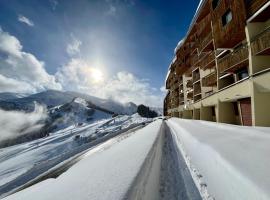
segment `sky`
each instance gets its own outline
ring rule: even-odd
[[[174,49],[178,42],[184,37],[198,5],[200,0],[183,1],[179,0],[74,0],[29,0],[25,1],[17,0],[0,0],[0,92],[35,93],[50,89],[69,91],[76,91],[103,98],[110,98],[122,102],[131,102],[153,106],[161,106],[165,94],[164,83],[169,65],[174,56]]]

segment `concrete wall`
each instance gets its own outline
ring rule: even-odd
[[[235,114],[234,107],[232,102],[219,102],[218,105],[218,115],[217,113],[218,122],[223,123],[233,124],[237,124],[237,120]]]

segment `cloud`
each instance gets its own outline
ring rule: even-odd
[[[46,110],[43,106],[37,105],[35,105],[35,109],[32,113],[28,113],[16,111],[7,111],[0,109],[0,141],[4,141],[3,140],[15,138],[22,135],[27,134],[31,132],[39,130],[45,124],[41,123],[41,122],[45,120],[47,117]]]
[[[56,8],[59,3],[57,0],[50,0],[50,3],[53,10],[56,10]]]
[[[19,41],[16,37],[10,35],[9,33],[5,32],[0,28],[0,56],[2,56],[0,60],[0,82],[6,86],[0,87],[0,92],[5,92],[9,87],[10,91],[8,92],[18,92],[21,88],[23,92],[27,91],[27,92],[31,91],[34,92],[41,91],[47,89],[62,89],[61,85],[55,81],[55,77],[47,73],[44,67],[44,62],[40,61],[33,55],[22,50],[23,48]],[[24,85],[25,89],[22,89]]]
[[[28,18],[22,15],[19,15],[18,17],[18,21],[19,21],[28,25],[29,26],[34,26],[33,20],[32,22],[29,18]]]
[[[165,86],[162,86],[160,89],[160,90],[162,93],[166,93],[167,92],[167,88],[166,90]]]
[[[65,90],[71,90],[83,92],[92,95],[102,98],[108,98],[124,103],[129,102],[133,102],[137,104],[144,104],[152,106],[161,106],[163,97],[159,94],[157,94],[156,89],[151,87],[148,80],[140,79],[128,72],[119,72],[112,77],[105,80],[104,79],[99,82],[95,82],[93,78],[94,68],[89,64],[85,61],[81,59],[72,59],[68,64],[59,69],[56,75],[56,79],[63,85]]]
[[[79,53],[80,53],[80,47],[82,43],[81,41],[73,36],[73,34],[71,34],[72,42],[67,45],[66,52],[71,56],[75,55]]]

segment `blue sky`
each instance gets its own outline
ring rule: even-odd
[[[11,44],[1,45],[1,37],[0,41],[0,76],[0,82],[6,81],[0,87],[0,91],[23,92],[37,92],[47,89],[75,90],[106,98],[114,98],[123,102],[130,101],[137,103],[146,103],[157,106],[161,105],[163,92],[159,90],[163,86],[167,70],[173,56],[173,51],[177,43],[185,34],[191,21],[198,4],[199,0],[188,1],[172,0],[168,1],[154,0],[72,0],[31,0],[25,1],[17,0],[0,0],[0,23],[2,38],[2,42],[11,41]],[[31,70],[28,64],[36,66],[30,80],[25,71]],[[17,48],[17,58],[15,58],[9,47],[15,44],[13,50]],[[9,64],[13,71],[6,69]],[[11,55],[13,55],[12,59],[8,59]],[[18,57],[18,53],[24,55]],[[15,87],[17,83],[21,87]],[[42,77],[38,81],[38,76]],[[31,59],[33,55],[35,60]]]

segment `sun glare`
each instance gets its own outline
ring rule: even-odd
[[[102,81],[103,79],[103,74],[101,70],[93,68],[92,71],[92,78],[94,82],[98,83]]]

